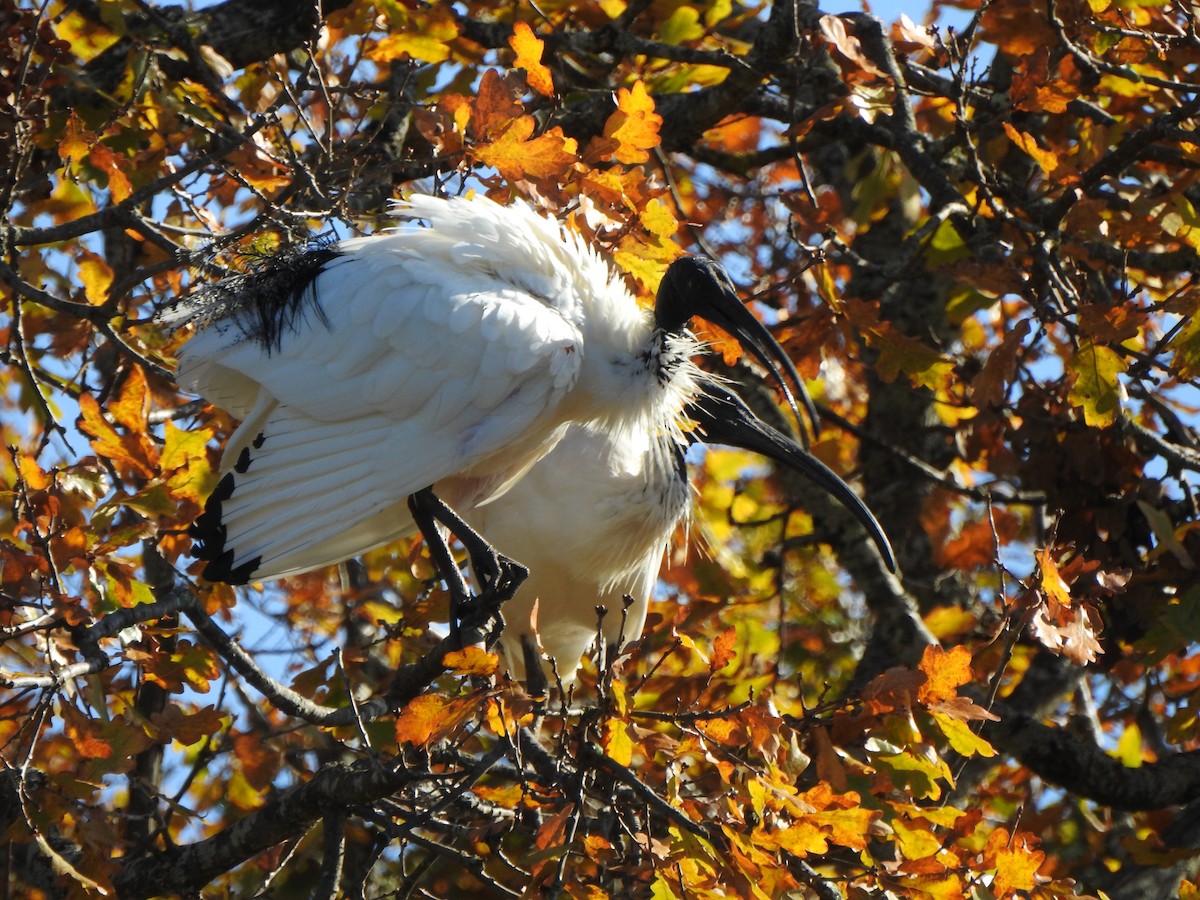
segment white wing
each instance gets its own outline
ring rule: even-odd
[[[410,531],[405,499],[415,491],[465,471],[480,490],[499,490],[549,449],[559,434],[555,410],[578,376],[583,351],[579,329],[549,300],[507,283],[494,265],[474,268],[468,259],[455,260],[453,245],[438,260],[416,254],[427,249],[390,235],[343,244],[347,252],[327,263],[306,297],[280,314],[276,342],[254,332],[253,317],[227,317],[211,324],[187,342],[180,356],[179,383],[245,419],[225,450],[222,481],[195,527],[201,558],[209,559],[208,578],[235,581],[276,577],[344,559]]]

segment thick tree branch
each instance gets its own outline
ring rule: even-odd
[[[256,811],[210,838],[126,861],[114,881],[122,898],[133,900],[163,894],[193,894],[222,873],[279,843],[303,833],[321,817],[359,805],[372,803],[418,781],[432,777],[425,773],[408,771],[399,760],[386,767],[372,761],[363,761],[350,766],[332,765],[322,768],[307,782],[286,791]]]

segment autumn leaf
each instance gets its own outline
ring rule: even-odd
[[[1005,828],[997,828],[987,839],[983,855],[988,864],[995,867],[996,875],[993,889],[998,898],[1010,897],[1018,891],[1028,891],[1033,889],[1037,881],[1037,871],[1045,860],[1045,853],[1036,848],[1036,838],[1023,833],[1011,835]]]
[[[108,292],[115,274],[101,256],[85,250],[80,255],[78,263],[80,280],[84,288],[84,294],[90,304],[97,305],[103,305],[108,299]]]
[[[212,429],[201,429],[194,431],[183,431],[169,421],[164,426],[164,444],[160,457],[160,467],[168,488],[174,496],[202,503],[215,486],[216,479],[208,460],[207,443],[213,436]]]
[[[1122,358],[1110,348],[1085,342],[1067,364],[1068,371],[1074,376],[1074,383],[1068,395],[1070,402],[1083,410],[1086,423],[1093,427],[1107,427],[1112,425],[1121,409],[1125,392],[1117,377],[1125,372],[1126,366]]]
[[[410,17],[403,33],[390,35],[382,39],[367,51],[367,57],[376,63],[385,64],[398,59],[412,58],[431,63],[440,63],[448,60],[453,52],[449,44],[458,37],[458,26],[450,10],[435,5],[423,14],[409,13]]]
[[[114,203],[119,203],[127,198],[133,191],[127,170],[129,165],[126,159],[120,156],[103,143],[97,142],[90,147],[87,158],[90,164],[105,175],[109,192]]]
[[[544,179],[558,177],[570,169],[574,163],[577,144],[574,139],[565,137],[560,129],[556,127],[537,137],[531,137],[536,126],[532,116],[521,116],[502,132],[493,143],[474,148],[474,157],[483,164],[495,167],[508,181],[518,181],[529,178]]]
[[[425,694],[416,698],[403,708],[395,724],[395,735],[397,743],[410,743],[420,748],[442,739],[473,718],[478,711],[478,698],[451,699],[437,694]]]
[[[104,724],[88,718],[82,714],[72,704],[63,704],[62,713],[64,730],[72,741],[80,756],[86,759],[110,759],[114,752],[111,742],[106,737]]]
[[[846,20],[836,15],[821,15],[819,22],[821,36],[848,60],[856,64],[865,72],[878,76],[885,76],[863,51],[859,39],[848,32]]]
[[[918,860],[933,856],[942,850],[943,840],[934,834],[929,821],[920,819],[913,821],[897,818],[888,822],[892,829],[896,845],[902,857],[909,860]]]
[[[208,705],[192,713],[185,713],[177,704],[171,703],[162,712],[154,716],[151,721],[160,736],[187,745],[192,745],[215,733],[223,727],[224,717],[213,705]]]
[[[970,383],[970,396],[974,404],[979,407],[1000,406],[1015,375],[1017,358],[1032,327],[1030,319],[1021,319],[1010,329],[999,346],[990,353],[983,367]]]
[[[157,452],[144,432],[139,431],[129,435],[122,435],[107,421],[94,397],[85,393],[79,397],[80,418],[78,428],[89,437],[92,448],[99,456],[128,465],[145,478],[153,476],[157,462]]]
[[[631,766],[634,748],[634,743],[629,733],[629,727],[626,722],[618,718],[611,718],[605,721],[601,735],[601,745],[608,756],[616,762],[624,766]]]
[[[494,654],[486,651],[479,647],[469,646],[462,650],[449,652],[443,658],[443,665],[458,675],[468,675],[488,677],[495,674],[499,667],[499,658]]]
[[[845,303],[848,319],[870,346],[879,351],[876,367],[882,379],[889,382],[895,381],[900,374],[906,375],[914,385],[936,390],[943,386],[954,369],[953,362],[935,350],[901,333],[889,322],[879,320],[877,308],[857,301]]]
[[[1043,548],[1035,552],[1040,574],[1040,586],[1046,596],[1062,606],[1069,606],[1071,602],[1069,587],[1062,577],[1054,560],[1051,548]]]
[[[19,478],[27,490],[34,491],[40,491],[46,489],[50,483],[50,479],[47,474],[33,457],[22,453],[17,453],[17,463]]]
[[[1046,175],[1051,175],[1058,166],[1057,156],[1051,151],[1042,149],[1031,135],[1019,131],[1006,121],[1003,126],[1010,140],[1036,161]]]
[[[919,701],[927,704],[957,696],[957,688],[972,681],[971,654],[964,646],[956,646],[946,651],[935,645],[926,646],[918,669],[926,674],[926,681],[921,686],[918,693]]]
[[[659,130],[662,124],[662,117],[656,113],[654,101],[641,81],[636,81],[631,89],[619,88],[617,94],[617,110],[610,115],[605,124],[602,137],[594,138],[587,148],[585,158],[590,162],[611,159],[629,165],[644,163],[649,160],[648,150],[658,147],[661,141]]]
[[[734,648],[737,640],[737,632],[733,626],[729,626],[714,640],[712,656],[709,661],[710,672],[716,673],[724,668],[736,658],[737,654]]]
[[[522,117],[524,109],[512,87],[493,69],[489,69],[483,73],[475,99],[470,106],[470,122],[475,135],[482,141],[493,140],[511,126],[513,122]],[[454,118],[458,121],[457,111]]]
[[[989,742],[979,736],[961,719],[937,710],[931,710],[931,716],[941,732],[955,752],[964,757],[979,756],[989,758],[996,756],[996,751]],[[987,714],[989,718],[997,721],[999,717]]]
[[[529,87],[546,97],[553,96],[554,89],[551,71],[541,62],[544,49],[544,42],[536,37],[528,24],[522,21],[514,23],[514,33],[509,39],[509,45],[517,55],[513,67],[524,69]]]
[[[1101,628],[1100,616],[1089,604],[1077,604],[1073,606],[1063,606],[1048,596],[1043,603],[1039,604],[1030,622],[1030,630],[1034,637],[1052,651],[1064,655],[1081,665],[1095,662],[1102,651],[1098,638]]]

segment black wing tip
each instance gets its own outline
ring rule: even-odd
[[[221,582],[233,585],[245,584],[252,580],[261,563],[261,555],[234,567],[234,549],[226,547],[227,530],[223,520],[222,503],[231,497],[235,489],[234,472],[228,472],[219,482],[206,503],[204,511],[189,528],[188,533],[194,540],[193,556],[207,563],[202,572],[202,577],[211,582]]]

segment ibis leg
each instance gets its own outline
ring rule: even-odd
[[[447,585],[451,599],[450,626],[457,631],[463,626],[486,629],[488,646],[497,639],[504,624],[500,605],[512,597],[528,575],[525,567],[499,553],[483,538],[469,526],[428,487],[411,495],[409,499],[410,511],[428,546],[434,563]],[[466,550],[480,587],[480,596],[472,596],[449,547],[441,527],[457,538]],[[496,628],[487,628],[488,621],[495,619]]]

